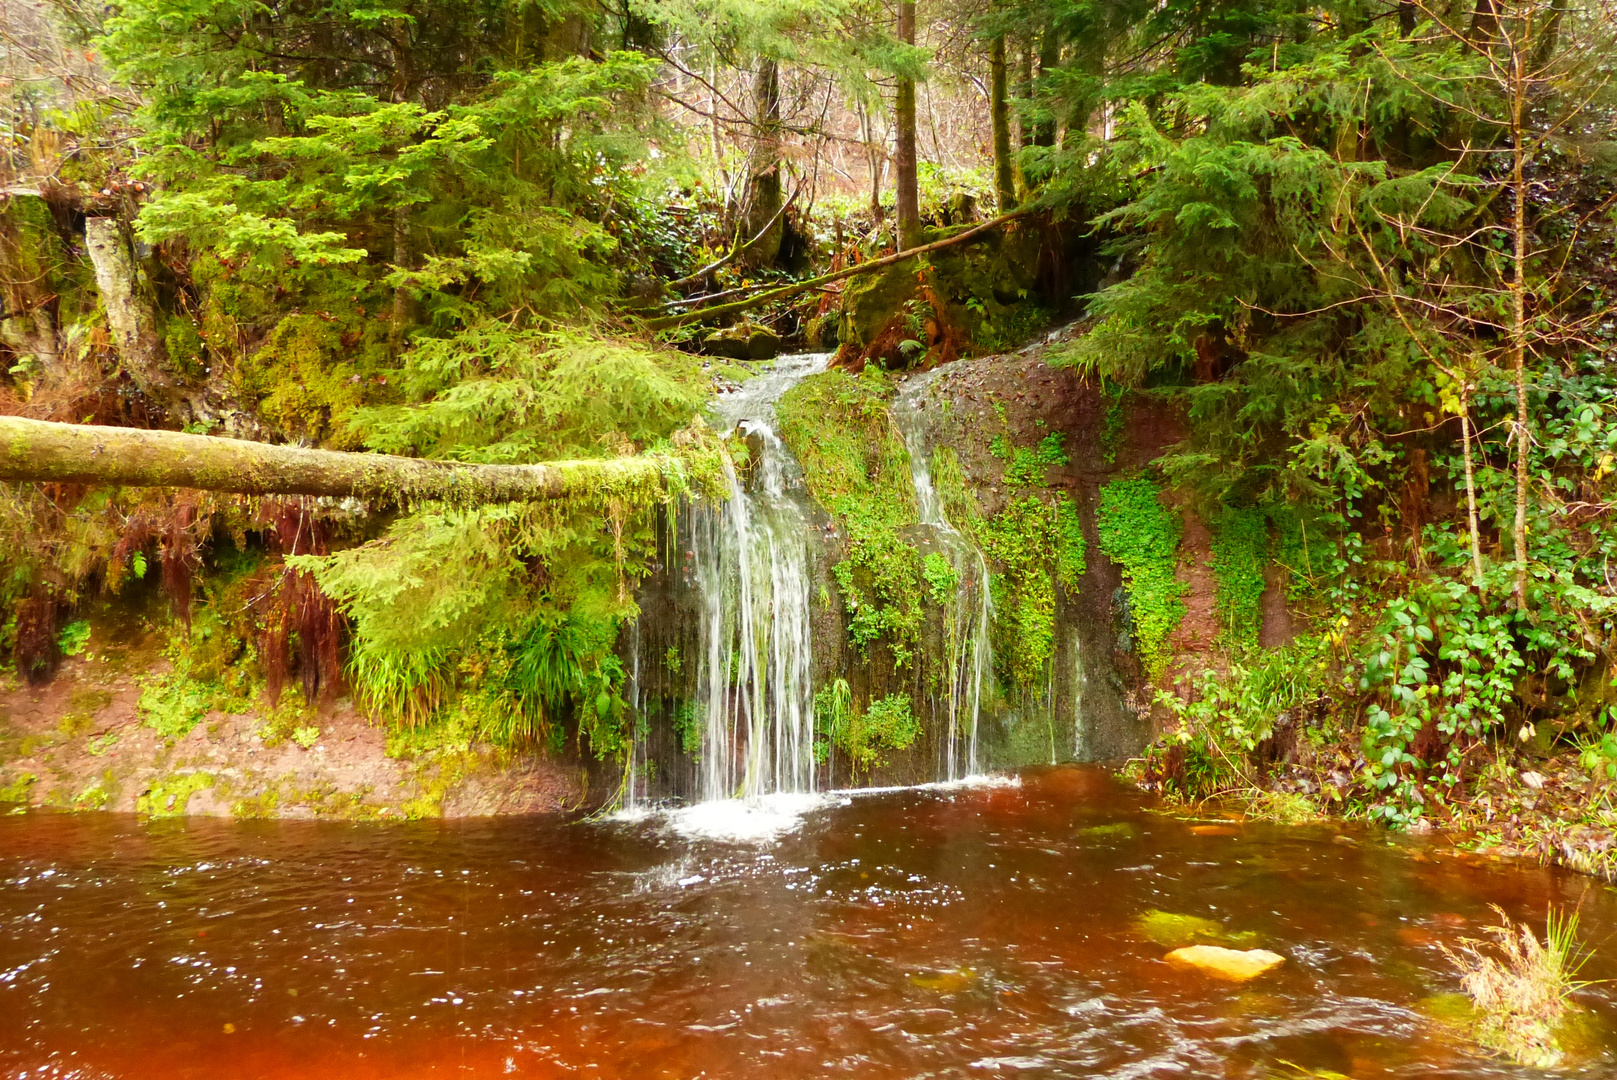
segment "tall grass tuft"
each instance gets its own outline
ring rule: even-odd
[[[1575,978],[1588,957],[1577,939],[1578,915],[1547,912],[1545,941],[1541,941],[1527,924],[1516,925],[1496,906],[1501,923],[1484,929],[1494,947],[1486,952],[1487,941],[1465,940],[1458,950],[1444,950],[1460,972],[1462,985],[1477,1009],[1476,1036],[1481,1045],[1530,1067],[1552,1068],[1562,1060],[1556,1032],[1566,1015],[1571,995],[1587,984]]]

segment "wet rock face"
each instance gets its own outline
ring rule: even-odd
[[[1053,435],[1059,436],[1068,463],[1049,467],[1043,474],[1048,493],[1063,493],[1077,505],[1086,543],[1085,571],[1077,590],[1057,590],[1052,675],[1040,725],[1055,735],[1057,756],[1110,761],[1136,755],[1153,737],[1148,694],[1136,655],[1119,570],[1102,555],[1094,517],[1101,487],[1114,478],[1138,470],[1181,436],[1177,417],[1158,402],[1144,398],[1116,401],[1069,369],[1049,366],[1046,355],[1080,327],[1067,327],[1011,354],[958,362],[936,369],[923,409],[928,443],[952,450],[985,518],[1002,513],[1014,496],[1003,480],[1005,465],[994,446],[1030,447]],[[1036,711],[1019,703],[1020,724]],[[1043,760],[1050,760],[1047,733]]]

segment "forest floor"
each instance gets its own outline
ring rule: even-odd
[[[1501,760],[1486,770],[1467,795],[1453,802],[1454,818],[1441,830],[1454,844],[1481,854],[1536,858],[1610,881],[1617,881],[1617,810],[1613,806],[1613,785],[1590,775],[1582,768],[1577,752],[1550,754],[1522,769]]]
[[[142,655],[119,658],[93,655],[67,659],[53,681],[40,687],[19,686],[13,678],[0,687],[0,803],[72,810],[100,809],[163,816],[199,815],[374,820],[547,812],[575,806],[582,796],[580,779],[563,765],[536,757],[499,755],[486,748],[453,743],[402,749],[345,701],[301,716],[294,729],[261,711],[230,713],[210,709],[186,735],[169,740],[147,723],[139,704],[145,686],[168,672],[167,661]]]

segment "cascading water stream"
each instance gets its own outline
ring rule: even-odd
[[[1081,634],[1074,633],[1072,640],[1073,666],[1072,680],[1073,714],[1073,760],[1088,761],[1092,759],[1088,729],[1085,716],[1085,693],[1087,688],[1088,678],[1084,663]]]
[[[811,665],[809,515],[800,467],[774,431],[774,402],[801,379],[825,370],[829,353],[781,357],[770,370],[717,400],[714,410],[723,430],[736,430],[746,438],[754,463],[750,483],[726,465],[727,496],[721,504],[702,504],[693,509],[692,536],[697,586],[702,599],[703,648],[699,706],[704,726],[700,796],[706,801],[814,791],[815,781]]]
[[[948,727],[943,765],[944,780],[953,781],[979,772],[978,737],[985,688],[994,668],[990,632],[993,615],[987,561],[979,548],[949,522],[931,475],[931,458],[923,415],[925,397],[938,369],[908,379],[895,399],[893,413],[909,454],[921,525],[931,528],[951,566],[958,585],[944,616],[949,675],[948,696]]]
[[[643,705],[643,690],[641,676],[641,627],[637,621],[630,626],[628,688],[631,713],[637,726]],[[632,732],[629,742],[623,789],[620,801],[622,811],[633,814],[640,810],[639,785],[641,781],[641,768],[638,732]]]

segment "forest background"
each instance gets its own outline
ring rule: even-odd
[[[697,417],[727,369],[704,322],[839,347],[844,370],[916,367],[1009,347],[1057,315],[1082,314],[1084,331],[1051,355],[1109,394],[1162,397],[1184,417],[1184,439],[1100,508],[1103,547],[1124,565],[1144,652],[1160,647],[1183,610],[1170,568],[1177,537],[1163,492],[1210,524],[1223,634],[1208,673],[1170,690],[1166,658],[1145,655],[1169,721],[1138,775],[1185,797],[1267,787],[1280,736],[1314,767],[1283,794],[1407,825],[1469,812],[1518,749],[1571,750],[1580,796],[1569,813],[1599,820],[1617,767],[1613,652],[1617,351],[1613,13],[1602,0],[1028,2],[455,3],[2,0],[5,194],[0,201],[0,412],[489,464],[654,454],[691,462],[686,482],[699,487],[725,452]],[[624,754],[632,728],[617,643],[654,557],[659,492],[612,490],[540,506],[413,505],[379,519],[359,506],[104,486],[17,484],[3,501],[5,648],[24,680],[49,678],[93,598],[157,576],[174,611],[173,675],[150,690],[153,716],[193,716],[219,695],[277,700],[292,679],[312,702],[346,685],[373,715],[407,733],[447,728],[508,747],[577,745],[604,759]],[[1094,291],[1012,296],[953,320],[927,299],[928,261],[893,307],[909,333],[850,340],[846,280],[807,284],[1015,213],[994,228],[1080,246],[1100,269]],[[1282,649],[1259,648],[1254,611],[1272,565],[1306,629]],[[1122,553],[1160,549],[1168,565],[1130,564]]]

